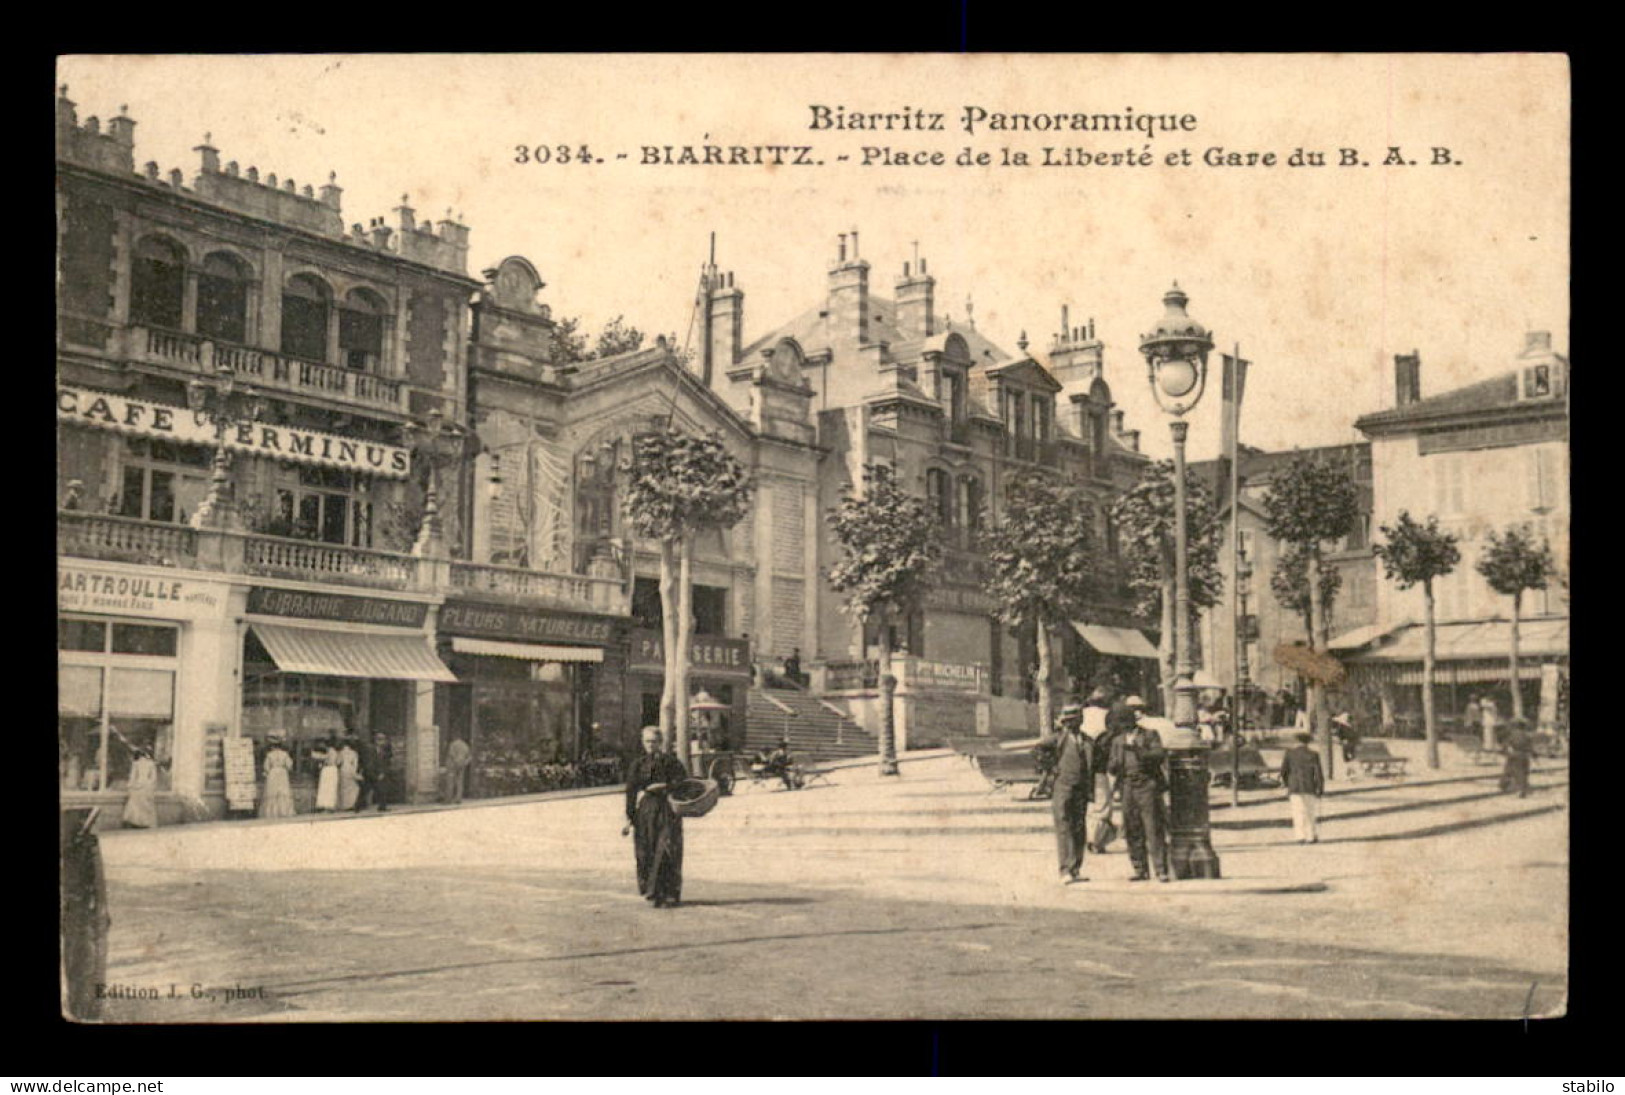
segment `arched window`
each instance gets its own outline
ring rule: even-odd
[[[228,253],[216,252],[206,258],[199,274],[197,302],[197,329],[199,334],[219,340],[241,343],[247,341],[247,324],[249,289],[253,273],[242,260]]]
[[[969,533],[975,533],[983,527],[983,506],[981,485],[978,479],[968,476],[960,479],[961,493],[961,522]]]
[[[132,269],[130,312],[132,322],[180,330],[182,322],[185,269],[185,253],[176,243],[161,237],[145,237],[137,244]]]
[[[322,279],[306,274],[298,274],[290,278],[282,295],[281,349],[284,354],[309,361],[324,363],[327,359],[327,334],[331,292]]]
[[[376,373],[381,371],[385,345],[386,307],[384,301],[375,293],[362,287],[349,291],[339,314],[339,344],[342,363],[350,369]]]

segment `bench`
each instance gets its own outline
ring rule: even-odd
[[[796,766],[802,778],[802,787],[806,788],[820,782],[827,786],[833,786],[829,780],[830,768],[822,767],[815,763],[799,764]]]
[[[1473,764],[1493,764],[1497,762],[1497,758],[1494,752],[1483,747],[1481,739],[1477,734],[1461,733],[1450,735],[1449,739]]]
[[[1363,741],[1357,747],[1353,760],[1362,767],[1365,774],[1383,777],[1403,777],[1408,758],[1395,756],[1388,749],[1386,743],[1379,741]]]
[[[1043,793],[1047,782],[1037,770],[1032,750],[1000,751],[999,755],[986,755],[979,759],[979,771],[991,784],[990,793],[1023,785],[1030,785],[1025,797],[1030,800],[1046,797]]]
[[[1239,787],[1243,789],[1254,789],[1279,785],[1278,771],[1264,760],[1258,748],[1244,744],[1239,751],[1236,776]],[[1232,777],[1231,751],[1229,745],[1218,745],[1210,753],[1208,760],[1211,785],[1228,787]]]

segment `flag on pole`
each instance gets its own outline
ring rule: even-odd
[[[1240,408],[1244,391],[1246,375],[1250,362],[1225,353],[1222,357],[1222,389],[1221,458],[1228,462],[1229,469],[1236,469],[1239,461],[1239,426]]]

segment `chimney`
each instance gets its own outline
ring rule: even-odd
[[[373,246],[381,250],[387,250],[392,231],[381,217],[371,219],[369,233]]]
[[[219,173],[220,167],[218,150],[211,146],[211,134],[206,133],[202,144],[192,150],[200,153],[202,173],[209,174]]]
[[[395,210],[399,216],[399,229],[403,234],[413,231],[415,227],[415,210],[408,205],[409,196],[403,193],[400,205]]]
[[[724,373],[738,361],[742,347],[743,292],[735,287],[733,272],[717,272],[710,278],[707,308],[709,341],[703,364],[703,381],[709,387],[715,374],[719,369]]]
[[[935,334],[934,313],[934,279],[928,275],[925,260],[918,258],[912,269],[909,263],[904,264],[902,277],[895,282],[896,302],[896,324],[907,338],[927,338]]]
[[[1420,401],[1420,352],[1414,349],[1412,355],[1395,355],[1396,407],[1402,407]]]
[[[76,105],[67,97],[68,91],[68,85],[64,84],[59,87],[59,95],[56,101],[56,124],[60,130],[72,131],[77,128],[77,120]]]
[[[829,318],[828,328],[834,341],[853,342],[865,345],[869,340],[868,263],[858,258],[857,233],[852,232],[852,257],[847,256],[847,234],[841,234],[838,261],[830,271],[827,309]]]
[[[1526,333],[1526,344],[1523,352],[1524,356],[1550,353],[1552,348],[1552,336],[1550,331],[1531,331]]]
[[[108,126],[108,132],[115,142],[127,150],[133,150],[134,140],[133,134],[136,123],[127,116],[128,105],[121,105],[119,115],[109,121]]]
[[[1067,395],[1086,395],[1095,380],[1103,376],[1103,343],[1095,339],[1093,318],[1081,326],[1070,326],[1070,308],[1063,304],[1061,311],[1061,329],[1052,342],[1049,365],[1050,371],[1063,386]]]
[[[338,212],[341,208],[341,202],[342,188],[336,184],[336,172],[330,172],[329,181],[321,188],[321,202]]]

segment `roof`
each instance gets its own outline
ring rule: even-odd
[[[1512,371],[1498,376],[1412,403],[1365,415],[1356,420],[1355,427],[1362,430],[1405,425],[1439,419],[1511,409],[1540,409],[1563,410],[1566,404],[1560,398],[1520,400],[1518,395],[1519,371]]]

